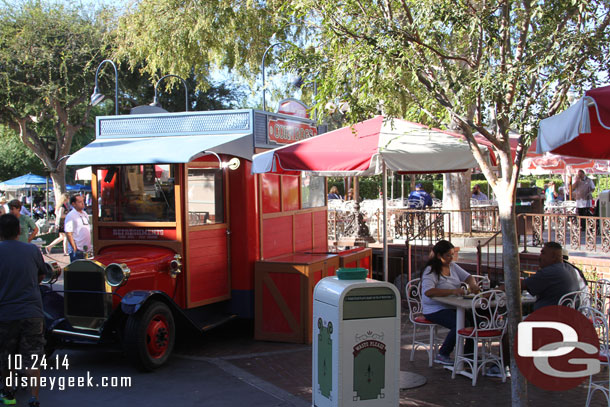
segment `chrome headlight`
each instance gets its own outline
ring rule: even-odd
[[[60,276],[62,271],[61,267],[59,265],[56,261],[49,261],[45,263],[45,274],[41,282],[47,284],[52,284],[56,282]]]
[[[112,263],[105,268],[104,272],[106,280],[109,285],[113,287],[118,287],[126,283],[130,275],[130,269],[124,264]]]
[[[170,274],[172,278],[176,278],[178,274],[182,273],[182,256],[178,254],[174,255],[174,259],[170,261]]]

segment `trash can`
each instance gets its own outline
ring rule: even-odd
[[[400,294],[393,284],[365,278],[368,270],[363,268],[347,269],[337,269],[337,276],[323,278],[314,288],[313,309],[312,400],[315,407],[340,406],[388,406],[395,407],[399,405],[400,325]]]

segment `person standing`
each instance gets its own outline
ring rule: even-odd
[[[85,207],[84,198],[80,195],[75,195],[70,198],[70,203],[73,208],[66,217],[64,223],[64,229],[69,245],[70,262],[84,258],[84,252],[91,248],[91,233],[88,214],[84,211]]]
[[[63,251],[65,256],[69,255],[67,245],[68,245],[66,236],[64,231],[64,227],[65,219],[67,215],[70,210],[68,203],[69,199],[69,195],[67,193],[63,193],[61,196],[55,219],[55,228],[58,232],[59,236],[54,240],[46,246],[46,250],[47,254],[50,254],[53,247],[58,243],[63,242]]]
[[[573,195],[576,202],[577,211],[579,216],[591,216],[592,193],[595,189],[595,186],[592,180],[587,177],[586,176],[583,170],[579,170],[575,181],[573,184]],[[584,225],[584,221],[580,223]]]
[[[14,199],[8,203],[9,213],[13,215],[18,219],[20,228],[19,237],[19,241],[26,243],[30,243],[36,236],[38,234],[39,230],[34,221],[28,216],[22,214],[22,203],[18,199]]]
[[[549,205],[548,204],[556,201],[558,196],[558,194],[555,189],[555,185],[554,181],[551,180],[548,185],[545,191],[545,204]]]
[[[0,215],[0,368],[3,388],[0,392],[0,400],[5,405],[17,404],[12,389],[6,387],[6,379],[10,374],[8,361],[15,360],[17,354],[22,359],[24,369],[20,372],[35,378],[34,385],[30,387],[31,392],[30,407],[39,407],[38,396],[38,384],[40,380],[40,371],[32,366],[32,362],[40,359],[44,352],[43,309],[39,285],[45,273],[45,265],[41,253],[35,245],[24,243],[18,240],[20,223],[16,216],[12,214]]]
[[[431,207],[432,205],[432,198],[423,188],[422,183],[417,183],[415,188],[415,190],[410,193],[408,197],[409,203],[409,207],[416,207],[416,205],[411,203],[420,200],[422,203],[422,208]]]

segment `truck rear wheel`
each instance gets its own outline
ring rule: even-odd
[[[158,301],[151,301],[143,310],[129,316],[125,328],[125,347],[129,357],[141,370],[150,371],[163,365],[168,359],[173,349],[175,341],[175,326],[173,316],[167,305]]]

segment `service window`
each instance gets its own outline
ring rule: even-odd
[[[175,165],[136,164],[138,165],[125,165],[97,167],[98,189],[98,216],[101,222],[130,221],[153,222],[175,222],[174,174],[176,170]]]
[[[325,181],[324,177],[311,175],[306,172],[304,172],[301,178],[301,186],[302,208],[309,208],[325,206]]]
[[[195,226],[219,223],[224,223],[224,182],[223,171],[218,169],[188,168],[188,175],[187,183],[188,193],[188,212],[189,226]]]

